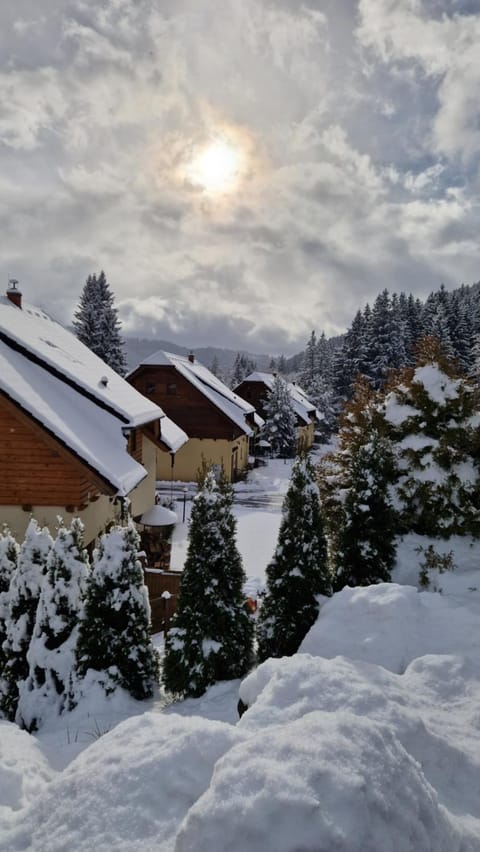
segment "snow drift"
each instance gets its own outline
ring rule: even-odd
[[[480,852],[480,802],[477,791],[480,774],[480,623],[476,592],[457,597],[417,592],[415,588],[386,584],[362,589],[345,589],[322,606],[320,617],[303,642],[310,652],[264,662],[241,683],[240,696],[249,708],[236,725],[199,717],[223,712],[229,689],[233,707],[237,699],[235,683],[216,685],[196,703],[192,698],[178,709],[198,715],[150,712],[126,720],[87,747],[61,773],[50,770],[37,743],[52,745],[46,734],[33,739],[5,722],[0,763],[1,824],[0,847],[1,852],[66,852],[70,850],[173,852],[397,852]]]

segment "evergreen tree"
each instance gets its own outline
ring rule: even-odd
[[[244,353],[237,352],[233,367],[231,382],[231,387],[235,388],[252,372],[256,370],[256,363],[249,356]]]
[[[24,541],[19,552],[17,567],[12,576],[8,592],[9,608],[6,637],[4,644],[5,663],[0,700],[0,708],[6,718],[11,721],[15,721],[22,682],[28,677],[29,667],[27,656],[34,628],[39,597],[45,574],[48,555],[53,543],[47,528],[41,529],[33,518],[27,528]]]
[[[436,338],[439,342],[444,356],[452,361],[455,356],[455,348],[451,338],[447,312],[440,302],[431,314],[429,319],[428,334]]]
[[[319,608],[318,595],[331,595],[331,581],[327,567],[326,543],[324,535],[318,488],[315,481],[315,470],[308,456],[300,456],[294,462],[290,484],[284,501],[277,545],[273,558],[267,568],[266,593],[259,613],[257,625],[258,655],[260,661],[273,657],[289,656],[295,653],[306,634],[317,618]]]
[[[221,374],[218,356],[215,354],[212,360],[211,367],[210,365],[210,370],[216,377],[221,379]]]
[[[333,371],[332,354],[328,342],[324,333],[317,339],[313,330],[303,355],[301,367],[298,374],[298,383],[305,392],[309,400],[316,406],[323,416],[321,423],[324,433],[329,434],[335,426],[337,414],[333,386]]]
[[[395,486],[395,501],[398,506],[400,527],[405,531],[426,535],[448,537],[453,534],[480,536],[480,477],[478,467],[478,451],[480,444],[480,428],[474,424],[479,403],[471,385],[445,357],[437,339],[426,336],[417,346],[415,367],[405,370],[393,381],[384,401],[383,412],[386,433],[395,447],[398,476]]]
[[[21,686],[17,717],[28,731],[36,730],[47,718],[61,714],[66,709],[71,709],[72,699],[71,691],[75,666],[75,651],[88,573],[88,558],[83,546],[83,524],[78,518],[73,520],[68,531],[63,525],[59,528],[56,539],[48,556],[46,575],[40,594],[32,639],[27,655],[29,666],[29,676]]]
[[[131,520],[126,527],[116,527],[101,537],[99,548],[94,552],[92,569],[87,587],[83,616],[80,625],[76,652],[77,662],[77,675],[82,680],[90,669],[98,673],[98,679],[108,695],[118,687],[126,690],[138,701],[152,696],[158,679],[158,657],[150,638],[150,609],[147,590],[144,584],[142,567],[137,555],[141,540]]]
[[[312,331],[304,353],[301,368],[298,377],[299,383],[308,396],[312,401],[316,390],[319,377],[319,353],[315,331]]]
[[[402,327],[399,323],[398,312],[396,318],[388,291],[385,289],[376,299],[372,311],[370,327],[370,345],[368,353],[369,368],[368,374],[374,386],[378,388],[384,383],[387,376],[388,370],[404,364],[406,355],[403,342]],[[394,304],[397,308],[397,299]]]
[[[246,674],[252,662],[253,628],[251,618],[247,611],[243,588],[245,577],[235,539],[235,521],[232,511],[232,492],[224,481],[217,487],[213,473],[209,471],[193,503],[189,531],[189,544],[181,582],[177,611],[166,641],[163,678],[166,689],[182,696],[201,696],[208,686],[216,681],[240,677]]]
[[[369,329],[371,313],[368,304],[364,314],[359,310],[344,338],[342,348],[338,351],[334,360],[333,373],[333,383],[338,396],[345,398],[350,397],[356,377],[360,374],[364,374],[368,368],[366,355],[369,341]]]
[[[15,540],[6,526],[0,534],[0,681],[1,681],[7,658],[4,650],[3,645],[7,637],[7,627],[9,619],[9,587],[13,574],[17,567],[19,548]],[[0,685],[0,695],[3,689]]]
[[[126,360],[124,352],[124,344],[120,332],[121,327],[114,304],[114,297],[107,282],[105,274],[102,270],[97,279],[96,274],[88,276],[80,298],[79,305],[75,313],[72,325],[78,338],[113,369],[121,375],[126,373]]]
[[[287,384],[282,377],[276,376],[271,390],[265,403],[265,423],[262,434],[265,439],[269,441],[276,456],[290,457],[294,455],[296,445],[297,421]]]
[[[353,388],[352,398],[345,406],[340,418],[340,427],[338,435],[338,450],[333,453],[323,456],[318,467],[320,492],[322,501],[326,529],[333,554],[340,552],[344,545],[342,532],[346,522],[345,509],[345,495],[349,493],[351,485],[351,477],[354,460],[362,447],[368,443],[373,435],[381,430],[381,416],[379,412],[379,394],[365,377],[359,374]],[[338,559],[334,559],[338,571]]]
[[[390,487],[395,475],[392,449],[388,441],[373,430],[369,441],[355,448],[350,463],[347,489],[343,509],[343,519],[337,538],[338,543],[335,554],[336,588],[340,590],[344,586],[368,585],[381,582],[389,582],[395,556],[396,515],[391,502]]]

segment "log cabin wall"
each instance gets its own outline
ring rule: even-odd
[[[42,439],[40,428],[33,423],[29,424],[24,417],[15,414],[8,403],[0,397],[0,505],[12,505],[65,506],[69,505],[77,507],[86,503],[92,494],[97,494],[97,490],[88,476],[88,470],[83,474],[65,458],[60,448],[56,451],[51,442]]]
[[[17,409],[8,399],[0,396],[0,523],[6,523],[18,540],[22,541],[30,518],[34,517],[41,526],[47,526],[53,535],[58,524],[58,515],[68,525],[74,517],[80,517],[85,525],[84,541],[87,546],[112,522],[118,520],[121,508],[119,503],[114,501],[112,495],[101,492],[98,482],[93,482],[88,471],[79,460],[69,458],[68,452],[25,414]]]
[[[253,381],[244,381],[233,391],[236,393],[243,399],[252,404],[261,417],[265,418],[265,404],[269,394],[269,390],[267,386],[261,382]]]
[[[173,367],[146,365],[138,368],[129,380],[138,391],[162,408],[166,415],[185,431],[189,438],[234,440],[242,435],[242,430],[227,417],[196,388]]]

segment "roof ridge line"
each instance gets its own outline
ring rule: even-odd
[[[0,331],[0,340],[12,349],[16,351],[38,366],[42,367],[47,372],[54,376],[89,400],[93,402],[99,407],[111,414],[126,424],[130,423],[130,419],[113,407],[80,384],[40,357],[40,356],[21,344],[16,340],[9,337],[4,331]]]

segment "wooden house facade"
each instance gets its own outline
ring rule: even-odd
[[[262,421],[257,416],[253,405],[234,393],[205,367],[196,361],[193,355],[186,357],[159,351],[146,359],[127,377],[134,387],[162,409],[188,436],[188,441],[173,457],[168,468],[165,458],[157,452],[157,477],[162,480],[195,481],[204,462],[222,470],[229,481],[237,480],[247,468],[249,456],[249,441]]]
[[[8,525],[15,536],[21,541],[31,516],[54,531],[59,515],[67,523],[76,515],[85,523],[85,544],[92,543],[108,524],[122,516],[128,501],[132,516],[139,517],[155,503],[156,452],[170,458],[187,440],[186,435],[166,417],[159,407],[142,396],[77,339],[74,335],[39,308],[22,303],[22,296],[14,285],[0,301],[0,522]]]
[[[302,388],[293,382],[287,382],[290,399],[297,418],[297,450],[307,450],[312,446],[314,439],[315,423],[321,416],[312,402],[308,398]],[[274,384],[275,374],[256,371],[248,375],[235,389],[235,393],[253,405],[260,415],[265,419],[266,413],[266,402]]]

